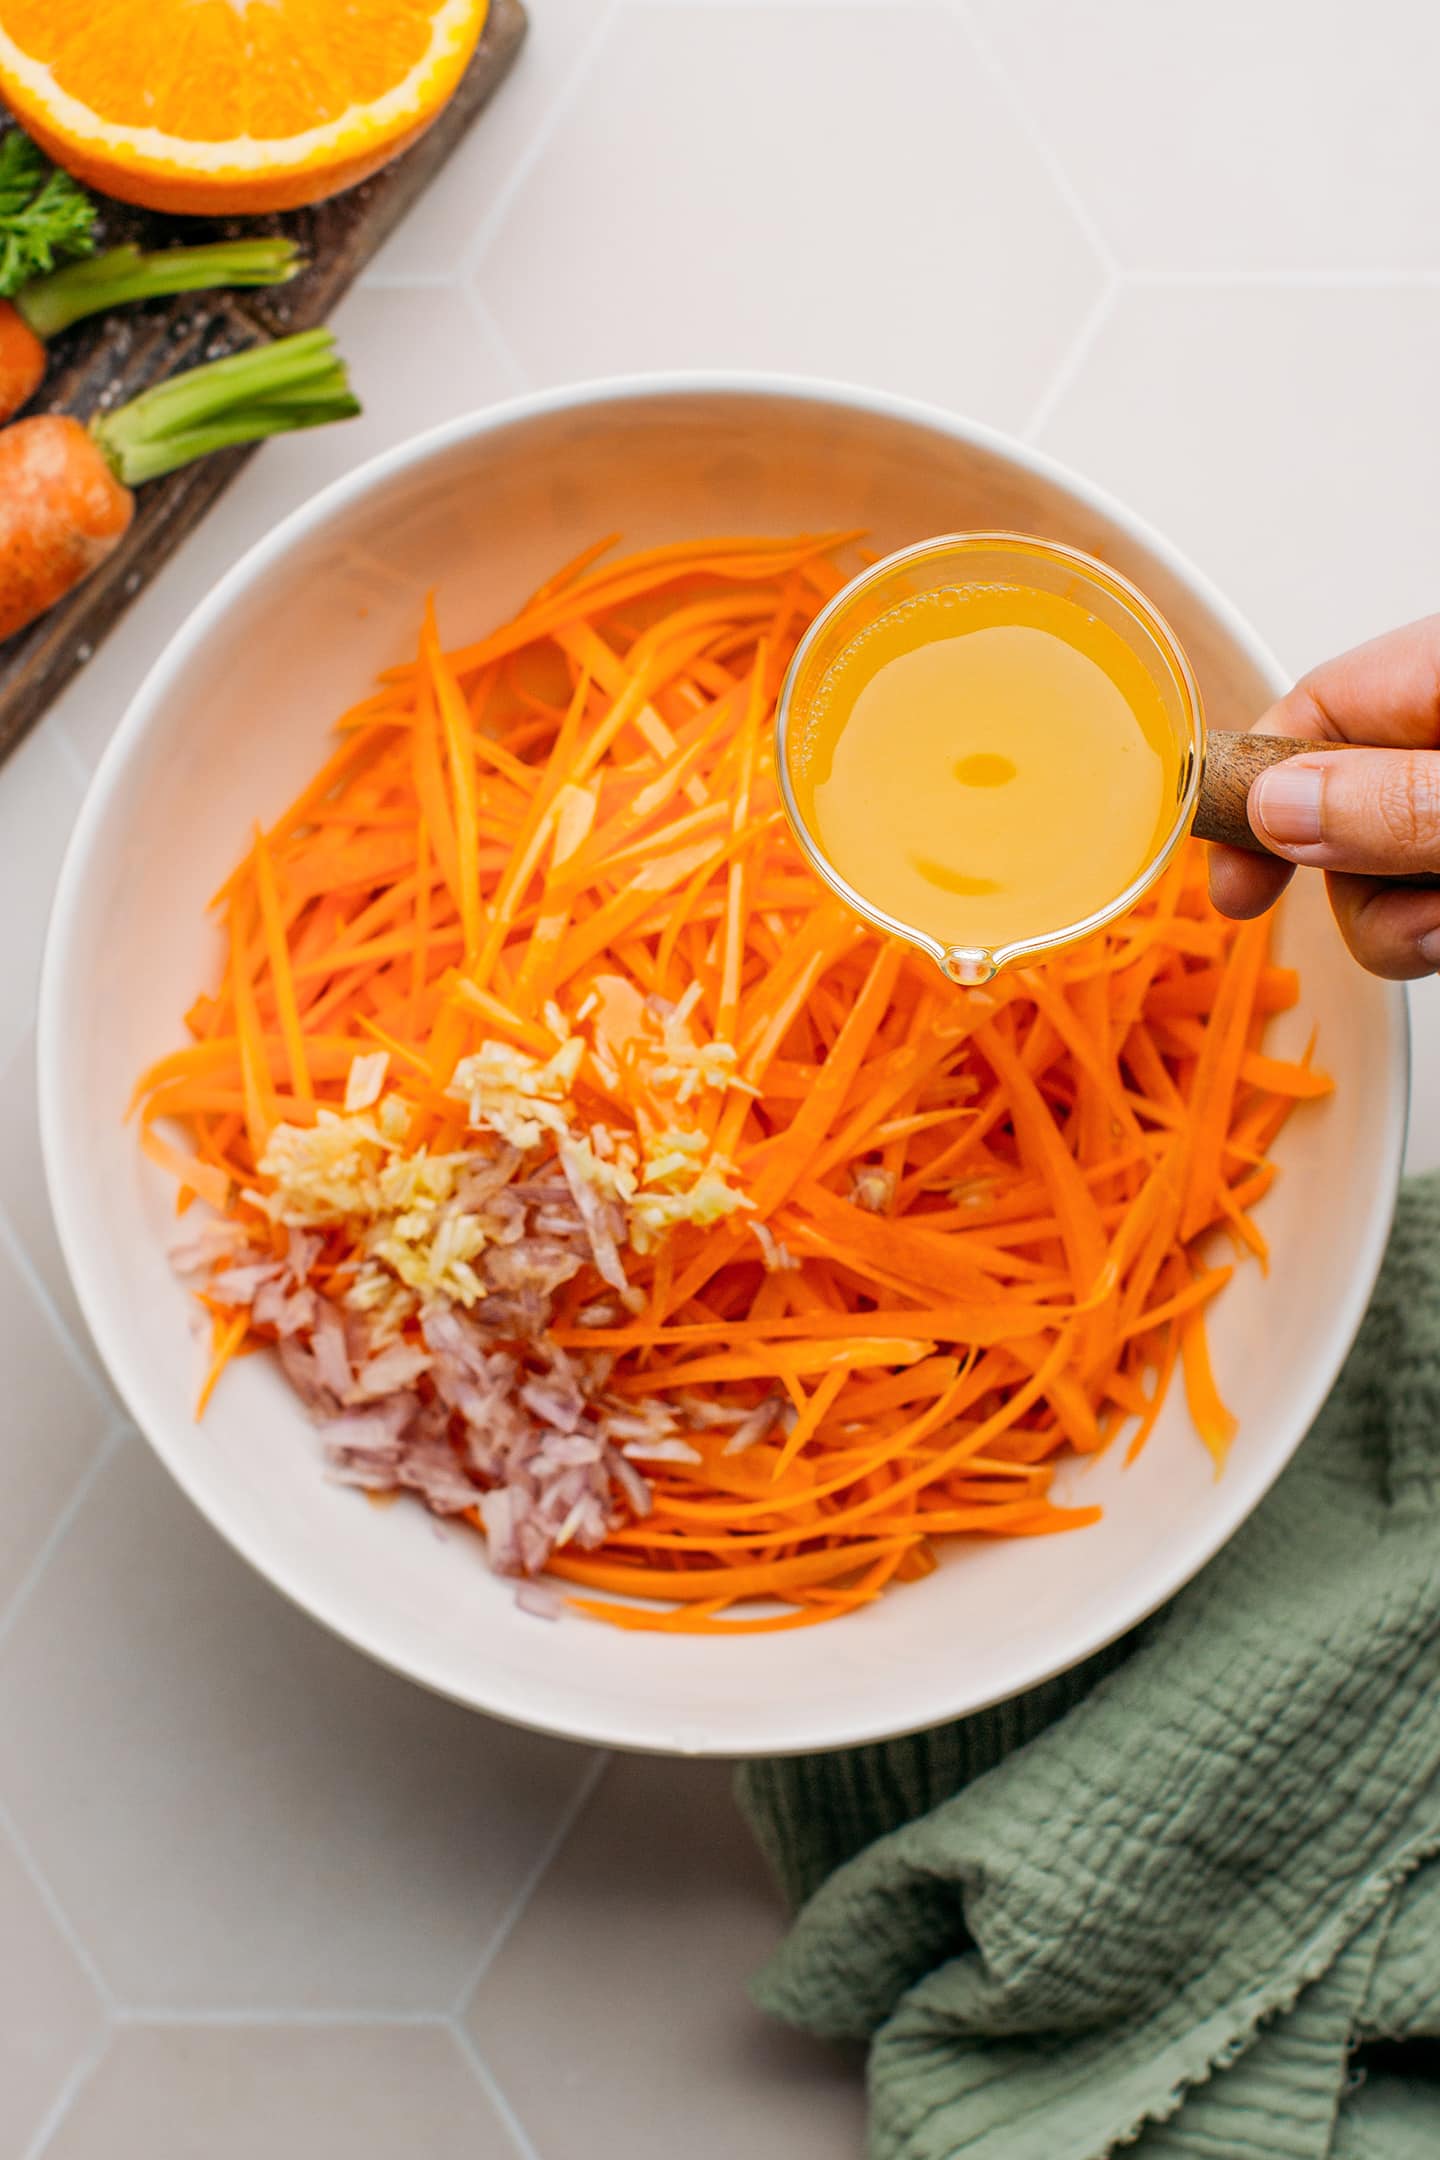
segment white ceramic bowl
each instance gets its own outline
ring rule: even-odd
[[[886,551],[936,532],[983,526],[1045,533],[1109,559],[1151,595],[1186,643],[1216,726],[1241,726],[1268,701],[1278,672],[1247,626],[1169,546],[1115,504],[1034,454],[972,425],[896,400],[802,381],[693,377],[604,384],[528,399],[451,424],[369,464],[296,513],[224,578],[161,657],[120,726],[84,806],[61,879],[46,960],[39,1038],[45,1161],[63,1245],[88,1324],[138,1427],[208,1519],[279,1589],[358,1647],[443,1693],[509,1719],[592,1742],[659,1751],[729,1754],[833,1748],[935,1723],[1023,1689],[1106,1643],[1178,1588],[1233,1532],[1285,1464],[1322,1402],[1360,1321],[1387,1237],[1402,1147],[1408,1057],[1403,999],[1350,964],[1332,930],[1319,880],[1303,875],[1284,910],[1281,950],[1303,970],[1304,1004],[1274,1031],[1291,1047],[1318,1023],[1321,1056],[1339,1083],[1333,1099],[1292,1119],[1275,1152],[1285,1171],[1262,1210],[1274,1269],[1243,1268],[1214,1313],[1218,1378],[1242,1421],[1228,1470],[1217,1482],[1176,1389],[1144,1457],[1126,1472],[1116,1456],[1066,1472],[1070,1493],[1105,1503],[1102,1524],[1065,1537],[953,1549],[935,1575],[832,1627],[728,1642],[623,1634],[574,1618],[551,1624],[520,1612],[468,1533],[442,1536],[416,1505],[376,1510],[324,1479],[314,1435],[267,1358],[233,1367],[200,1429],[191,1416],[200,1354],[166,1256],[174,1228],[168,1183],[144,1165],[122,1113],[134,1074],[179,1035],[179,1014],[217,961],[204,903],[258,818],[270,818],[318,763],[332,718],[413,643],[424,593],[435,586],[443,628],[456,640],[498,620],[560,561],[612,528],[636,545],[707,532],[865,525]]]

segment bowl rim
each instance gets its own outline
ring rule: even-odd
[[[1064,492],[1126,533],[1197,599],[1278,695],[1288,678],[1243,614],[1179,548],[1109,492],[1025,441],[925,401],[836,379],[758,370],[665,370],[593,378],[511,397],[428,428],[360,463],[297,506],[239,557],[173,632],[143,677],[96,765],[64,853],[44,943],[37,1017],[36,1070],[42,1162],[60,1246],[86,1325],[129,1419],[212,1528],[289,1602],[377,1663],[467,1708],[543,1734],[608,1749],[730,1758],[861,1746],[944,1723],[1023,1693],[1101,1651],[1168,1601],[1227,1544],[1286,1467],[1327,1397],[1355,1338],[1382,1264],[1398,1196],[1410,1096],[1409,1015],[1402,985],[1385,985],[1390,1082],[1387,1100],[1371,1106],[1385,1128],[1387,1167],[1382,1200],[1365,1223],[1329,1353],[1314,1362],[1297,1397],[1297,1440],[1263,1484],[1221,1506],[1205,1534],[1117,1624],[1099,1623],[1067,1643],[1064,1656],[1036,1654],[1013,1685],[978,1696],[953,1682],[937,1687],[933,1713],[909,1727],[874,1711],[831,1721],[822,1740],[810,1735],[780,1745],[768,1734],[689,1734],[682,1743],[605,1717],[566,1717],[483,1686],[468,1689],[387,1644],[385,1627],[359,1624],[299,1569],[270,1557],[262,1541],[230,1522],[221,1496],[202,1491],[185,1450],[151,1430],[135,1405],[142,1395],[131,1346],[111,1318],[85,1229],[84,1191],[70,1173],[57,1115],[70,950],[83,912],[88,860],[127,765],[177,679],[238,597],[311,533],[397,476],[439,454],[535,419],[586,408],[619,407],[673,396],[794,401],[917,426],[985,451]]]

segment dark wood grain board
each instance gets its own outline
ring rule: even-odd
[[[362,185],[313,208],[255,220],[180,220],[106,203],[99,245],[133,240],[146,248],[265,231],[296,238],[309,261],[305,272],[284,287],[234,294],[183,296],[81,324],[52,343],[49,373],[28,412],[56,410],[88,417],[98,406],[118,404],[191,365],[323,323],[351,282],[435,175],[508,71],[526,32],[523,0],[491,0],[486,27],[461,87],[429,131],[410,150]],[[0,645],[0,761],[10,753],[252,454],[254,446],[223,452],[139,490],[133,524],[122,546],[86,583],[32,627]]]

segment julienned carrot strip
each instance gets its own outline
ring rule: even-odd
[[[1067,1255],[1075,1297],[1083,1299],[1097,1284],[1105,1263],[1106,1243],[1095,1200],[1044,1101],[998,1024],[992,1023],[979,1036],[981,1051],[994,1070],[1009,1103],[1019,1146],[1032,1167],[1037,1170],[1053,1194],[1058,1228]]]
[[[247,1132],[253,1156],[258,1162],[277,1117],[272,1076],[259,1019],[245,942],[245,926],[250,917],[240,894],[230,904],[230,989],[239,1040]]]
[[[852,1370],[903,1365],[933,1355],[934,1345],[921,1339],[861,1336],[778,1345],[745,1354],[734,1353],[686,1361],[669,1368],[657,1365],[615,1380],[616,1391],[632,1395],[727,1381],[827,1373],[836,1368]]]
[[[231,950],[220,988],[190,1008],[190,1045],[153,1062],[136,1087],[142,1146],[152,1161],[231,1220],[250,1249],[281,1256],[286,1240],[249,1201],[272,1130],[342,1109],[355,1058],[382,1052],[407,1149],[489,1149],[446,1088],[467,1054],[545,1064],[581,1038],[562,1116],[631,1150],[644,1190],[682,1218],[643,1250],[625,1245],[626,1304],[589,1268],[556,1292],[553,1342],[600,1372],[615,1412],[664,1411],[685,1445],[635,1466],[651,1488],[648,1515],[621,1509],[598,1552],[564,1547],[552,1572],[575,1583],[574,1608],[622,1628],[717,1635],[816,1625],[931,1571],[946,1538],[1047,1535],[1092,1519],[1050,1499],[1055,1462],[1133,1422],[1137,1450],[1158,1418],[1177,1360],[1200,1436],[1219,1459],[1231,1432],[1209,1365],[1204,1312],[1229,1277],[1186,1249],[1214,1223],[1263,1260],[1266,1241],[1249,1214],[1276,1173],[1266,1154],[1288,1114],[1329,1087],[1310,1062],[1269,1055],[1263,1024],[1297,999],[1294,975],[1267,962],[1262,931],[1234,931],[1209,910],[1200,850],[1184,850],[1130,918],[1048,967],[964,996],[819,893],[787,834],[778,800],[769,715],[797,640],[845,574],[826,554],[836,536],[671,545],[616,562],[591,549],[541,585],[511,625],[447,656],[428,610],[413,659],[342,717],[339,748],[221,888]],[[363,1219],[327,1223],[312,1279],[337,1299],[372,1248]],[[687,1162],[730,1187],[727,1218],[686,1221]],[[229,1306],[217,1314],[210,1381],[259,1339]],[[565,1192],[550,1140],[523,1170],[537,1194]],[[738,1418],[762,1435],[728,1453]]]
[[[196,1401],[194,1416],[198,1422],[202,1417],[225,1369],[243,1344],[249,1328],[248,1314],[242,1312],[225,1321],[217,1317],[214,1324],[212,1358]]]
[[[1125,1457],[1127,1465],[1135,1461],[1148,1441],[1166,1401],[1179,1349],[1180,1337],[1178,1324],[1172,1322],[1165,1330],[1164,1345],[1152,1389],[1149,1404],[1129,1441]]]
[[[699,1636],[743,1636],[776,1633],[817,1625],[832,1617],[832,1613],[822,1608],[803,1609],[729,1621],[684,1606],[670,1611],[649,1606],[626,1606],[589,1598],[571,1597],[567,1602],[575,1611],[626,1631],[682,1633]],[[715,1602],[722,1611],[733,1601],[721,1600]]]
[[[842,1306],[832,1311],[811,1308],[802,1314],[785,1314],[712,1322],[637,1323],[633,1326],[557,1329],[556,1340],[563,1346],[622,1351],[659,1345],[734,1344],[755,1340],[809,1340],[838,1336],[895,1335],[903,1324],[923,1326],[934,1336],[965,1344],[983,1344],[1060,1325],[1073,1316],[1073,1308],[1024,1305],[993,1299],[988,1304],[854,1310]]]
[[[1187,1402],[1197,1430],[1214,1460],[1217,1472],[1221,1469],[1238,1427],[1237,1421],[1220,1398],[1214,1379],[1203,1312],[1190,1312],[1180,1324],[1180,1348]]]
[[[176,1180],[182,1191],[190,1191],[220,1212],[224,1212],[229,1202],[232,1183],[231,1177],[198,1154],[186,1155],[166,1141],[146,1119],[141,1125],[140,1142],[143,1151],[156,1166]]]
[[[496,1032],[542,1059],[551,1057],[558,1046],[555,1037],[543,1024],[531,1021],[514,1012],[497,996],[458,976],[447,986],[452,1000],[475,1014],[491,1032]]]
[[[453,804],[456,853],[455,864],[466,964],[472,964],[479,953],[481,913],[477,851],[476,747],[469,712],[456,680],[440,650],[432,597],[427,600],[421,643],[432,696],[439,716],[448,763]]]
[[[1217,965],[1174,976],[1155,986],[1146,1001],[1147,1009],[1156,1017],[1184,1014],[1205,1015],[1212,1010],[1224,972],[1223,966]],[[1255,1010],[1270,1015],[1293,1007],[1299,998],[1299,981],[1294,970],[1268,965],[1262,970],[1256,992]]]
[[[549,987],[549,980],[574,915],[570,902],[551,908],[542,900],[542,912],[526,948],[516,986],[519,998],[533,1000]],[[550,878],[562,870],[581,845],[593,823],[598,797],[596,787],[567,782],[555,796]],[[550,880],[546,880],[547,901]]]
[[[1269,1275],[1269,1247],[1267,1241],[1238,1202],[1232,1188],[1222,1185],[1216,1196],[1225,1221],[1235,1238],[1257,1258],[1262,1274]]]
[[[270,853],[263,833],[257,825],[254,842],[254,873],[270,974],[294,1092],[306,1102],[314,1100],[304,1036],[300,1022],[286,933]]]
[[[1122,1339],[1145,1333],[1171,1320],[1189,1314],[1212,1299],[1231,1279],[1234,1270],[1229,1267],[1219,1267],[1198,1275],[1187,1288],[1176,1293],[1162,1303],[1142,1313],[1122,1330]]]
[[[1304,1063],[1271,1058],[1253,1052],[1245,1054],[1240,1067],[1240,1078],[1246,1085],[1274,1095],[1294,1097],[1298,1099],[1318,1099],[1333,1092],[1334,1083],[1328,1074],[1315,1071]]]
[[[786,1132],[784,1154],[758,1181],[753,1198],[756,1212],[767,1218],[803,1177],[831,1122],[845,1108],[852,1086],[906,963],[906,953],[896,940],[879,943],[859,995],[850,1010],[817,1085]]]
[[[700,1568],[670,1572],[560,1554],[553,1558],[548,1571],[562,1580],[613,1593],[703,1598],[721,1595],[733,1598],[770,1595],[822,1581],[853,1570],[911,1540],[903,1535],[899,1538],[865,1539],[839,1551],[830,1550],[767,1563],[738,1565],[732,1568]]]
[[[1220,1179],[1225,1140],[1229,1130],[1235,1093],[1246,1052],[1254,995],[1269,946],[1269,922],[1264,918],[1241,925],[1207,1028],[1194,1080],[1194,1100],[1197,1108],[1180,1229],[1182,1238],[1193,1237],[1213,1215],[1213,1192]]]
[[[739,1011],[744,952],[747,859],[739,853],[730,862],[727,875],[726,908],[720,995],[716,1026],[717,1038],[729,1042],[733,1036]],[[763,638],[757,646],[744,724],[738,780],[732,810],[732,836],[740,837],[749,821],[751,797],[764,700],[765,668],[768,648]]]
[[[407,1018],[412,1037],[418,1030],[421,999],[427,977],[430,913],[430,847],[428,829],[422,809],[416,820],[416,845],[417,867],[412,936],[411,966]]]
[[[419,683],[414,726],[410,732],[411,782],[420,815],[424,818],[434,856],[456,908],[462,907],[458,844],[442,769],[437,729],[438,722],[433,685],[427,674]]]

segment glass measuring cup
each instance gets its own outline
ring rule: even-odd
[[[1133,906],[1164,871],[1191,827],[1204,759],[1205,734],[1200,692],[1186,657],[1170,628],[1137,588],[1108,566],[1076,549],[1017,533],[981,532],[944,536],[898,551],[864,571],[841,590],[817,616],[797,649],[782,687],[777,713],[777,769],[786,812],[800,845],[817,873],[858,915],[929,954],[953,982],[981,984],[1006,965],[1047,955],[1092,934]],[[820,692],[835,665],[868,631],[909,599],[974,588],[1048,594],[1078,605],[1121,641],[1144,671],[1173,733],[1173,781],[1157,841],[1129,883],[1084,915],[1027,935],[980,944],[949,943],[921,925],[901,921],[851,884],[830,859],[802,806],[795,765],[819,708]]]

